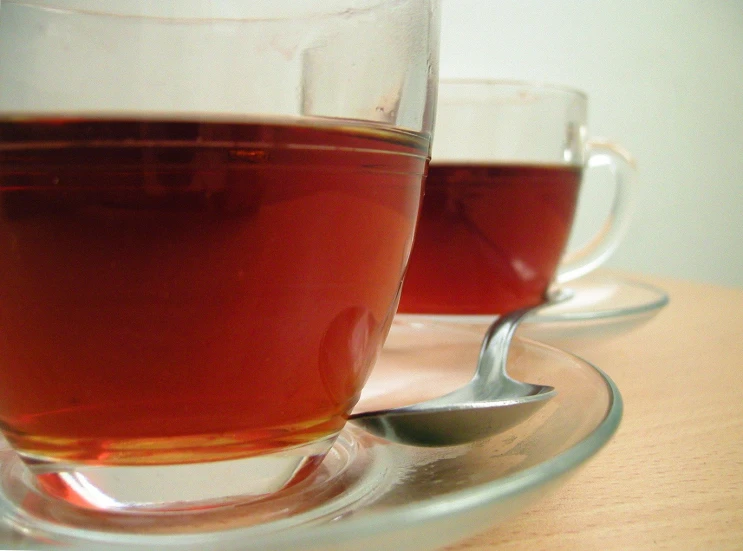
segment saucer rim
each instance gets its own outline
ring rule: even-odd
[[[259,550],[261,544],[269,542],[277,547],[319,540],[341,542],[375,535],[383,521],[387,533],[407,528],[414,524],[424,524],[433,520],[465,513],[514,497],[525,494],[573,472],[598,453],[612,438],[620,426],[624,410],[624,402],[618,387],[608,375],[593,363],[580,356],[551,345],[528,338],[518,336],[514,339],[529,346],[553,351],[577,361],[581,368],[595,371],[603,380],[610,398],[604,418],[587,436],[564,451],[538,464],[516,473],[476,486],[437,496],[425,501],[399,505],[394,508],[394,514],[387,512],[374,512],[360,518],[334,524],[326,524],[290,530],[282,534],[267,535],[264,541],[254,541],[255,547],[245,547],[245,551]],[[242,529],[236,529],[235,536]],[[390,443],[393,447],[399,444]]]
[[[525,324],[548,323],[558,323],[580,321],[592,321],[644,315],[660,310],[669,304],[670,298],[667,292],[657,286],[631,278],[623,277],[607,277],[603,280],[629,287],[642,289],[654,295],[654,299],[638,305],[602,309],[595,311],[574,311],[561,314],[537,313],[525,321]],[[571,282],[567,282],[560,287],[570,289]],[[590,287],[589,283],[586,287]]]

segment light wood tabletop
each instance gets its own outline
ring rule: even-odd
[[[625,409],[621,426],[611,442],[565,485],[507,523],[449,548],[446,551],[597,550],[701,549],[710,550],[743,550],[743,290],[630,274],[633,278],[659,286],[670,294],[670,304],[647,324],[608,340],[577,344],[571,351],[601,367],[617,384],[623,396]]]

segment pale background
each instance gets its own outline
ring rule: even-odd
[[[627,270],[743,287],[743,0],[443,0],[441,74],[445,77],[481,77],[548,81],[578,87],[589,94],[589,130],[591,135],[615,139],[635,155],[639,169],[640,187],[637,210],[626,238],[606,265]],[[608,207],[606,180],[597,177],[586,181],[572,244],[584,242],[602,219]]]

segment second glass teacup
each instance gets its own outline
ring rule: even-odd
[[[632,210],[636,174],[631,157],[618,145],[587,139],[587,96],[580,91],[556,85],[506,81],[442,80],[440,84],[434,145],[421,216],[398,310],[399,314],[443,315],[450,319],[477,316],[487,317],[542,303],[549,286],[576,278],[596,268],[609,257],[626,231]],[[611,170],[616,184],[611,212],[600,232],[582,249],[564,258],[577,207],[582,178],[587,167],[604,166]]]

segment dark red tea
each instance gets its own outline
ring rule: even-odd
[[[411,242],[427,160],[428,142],[413,134],[349,126],[317,126],[262,122],[245,124],[90,120],[0,122],[0,424],[14,446],[28,457],[43,456],[61,460],[115,464],[179,463],[240,457],[299,444],[338,432],[356,399],[389,325]]]
[[[406,313],[473,315],[503,313],[540,302],[554,275],[568,240],[575,212],[581,177],[580,167],[563,166],[434,164],[430,166],[421,216],[398,311]]]

